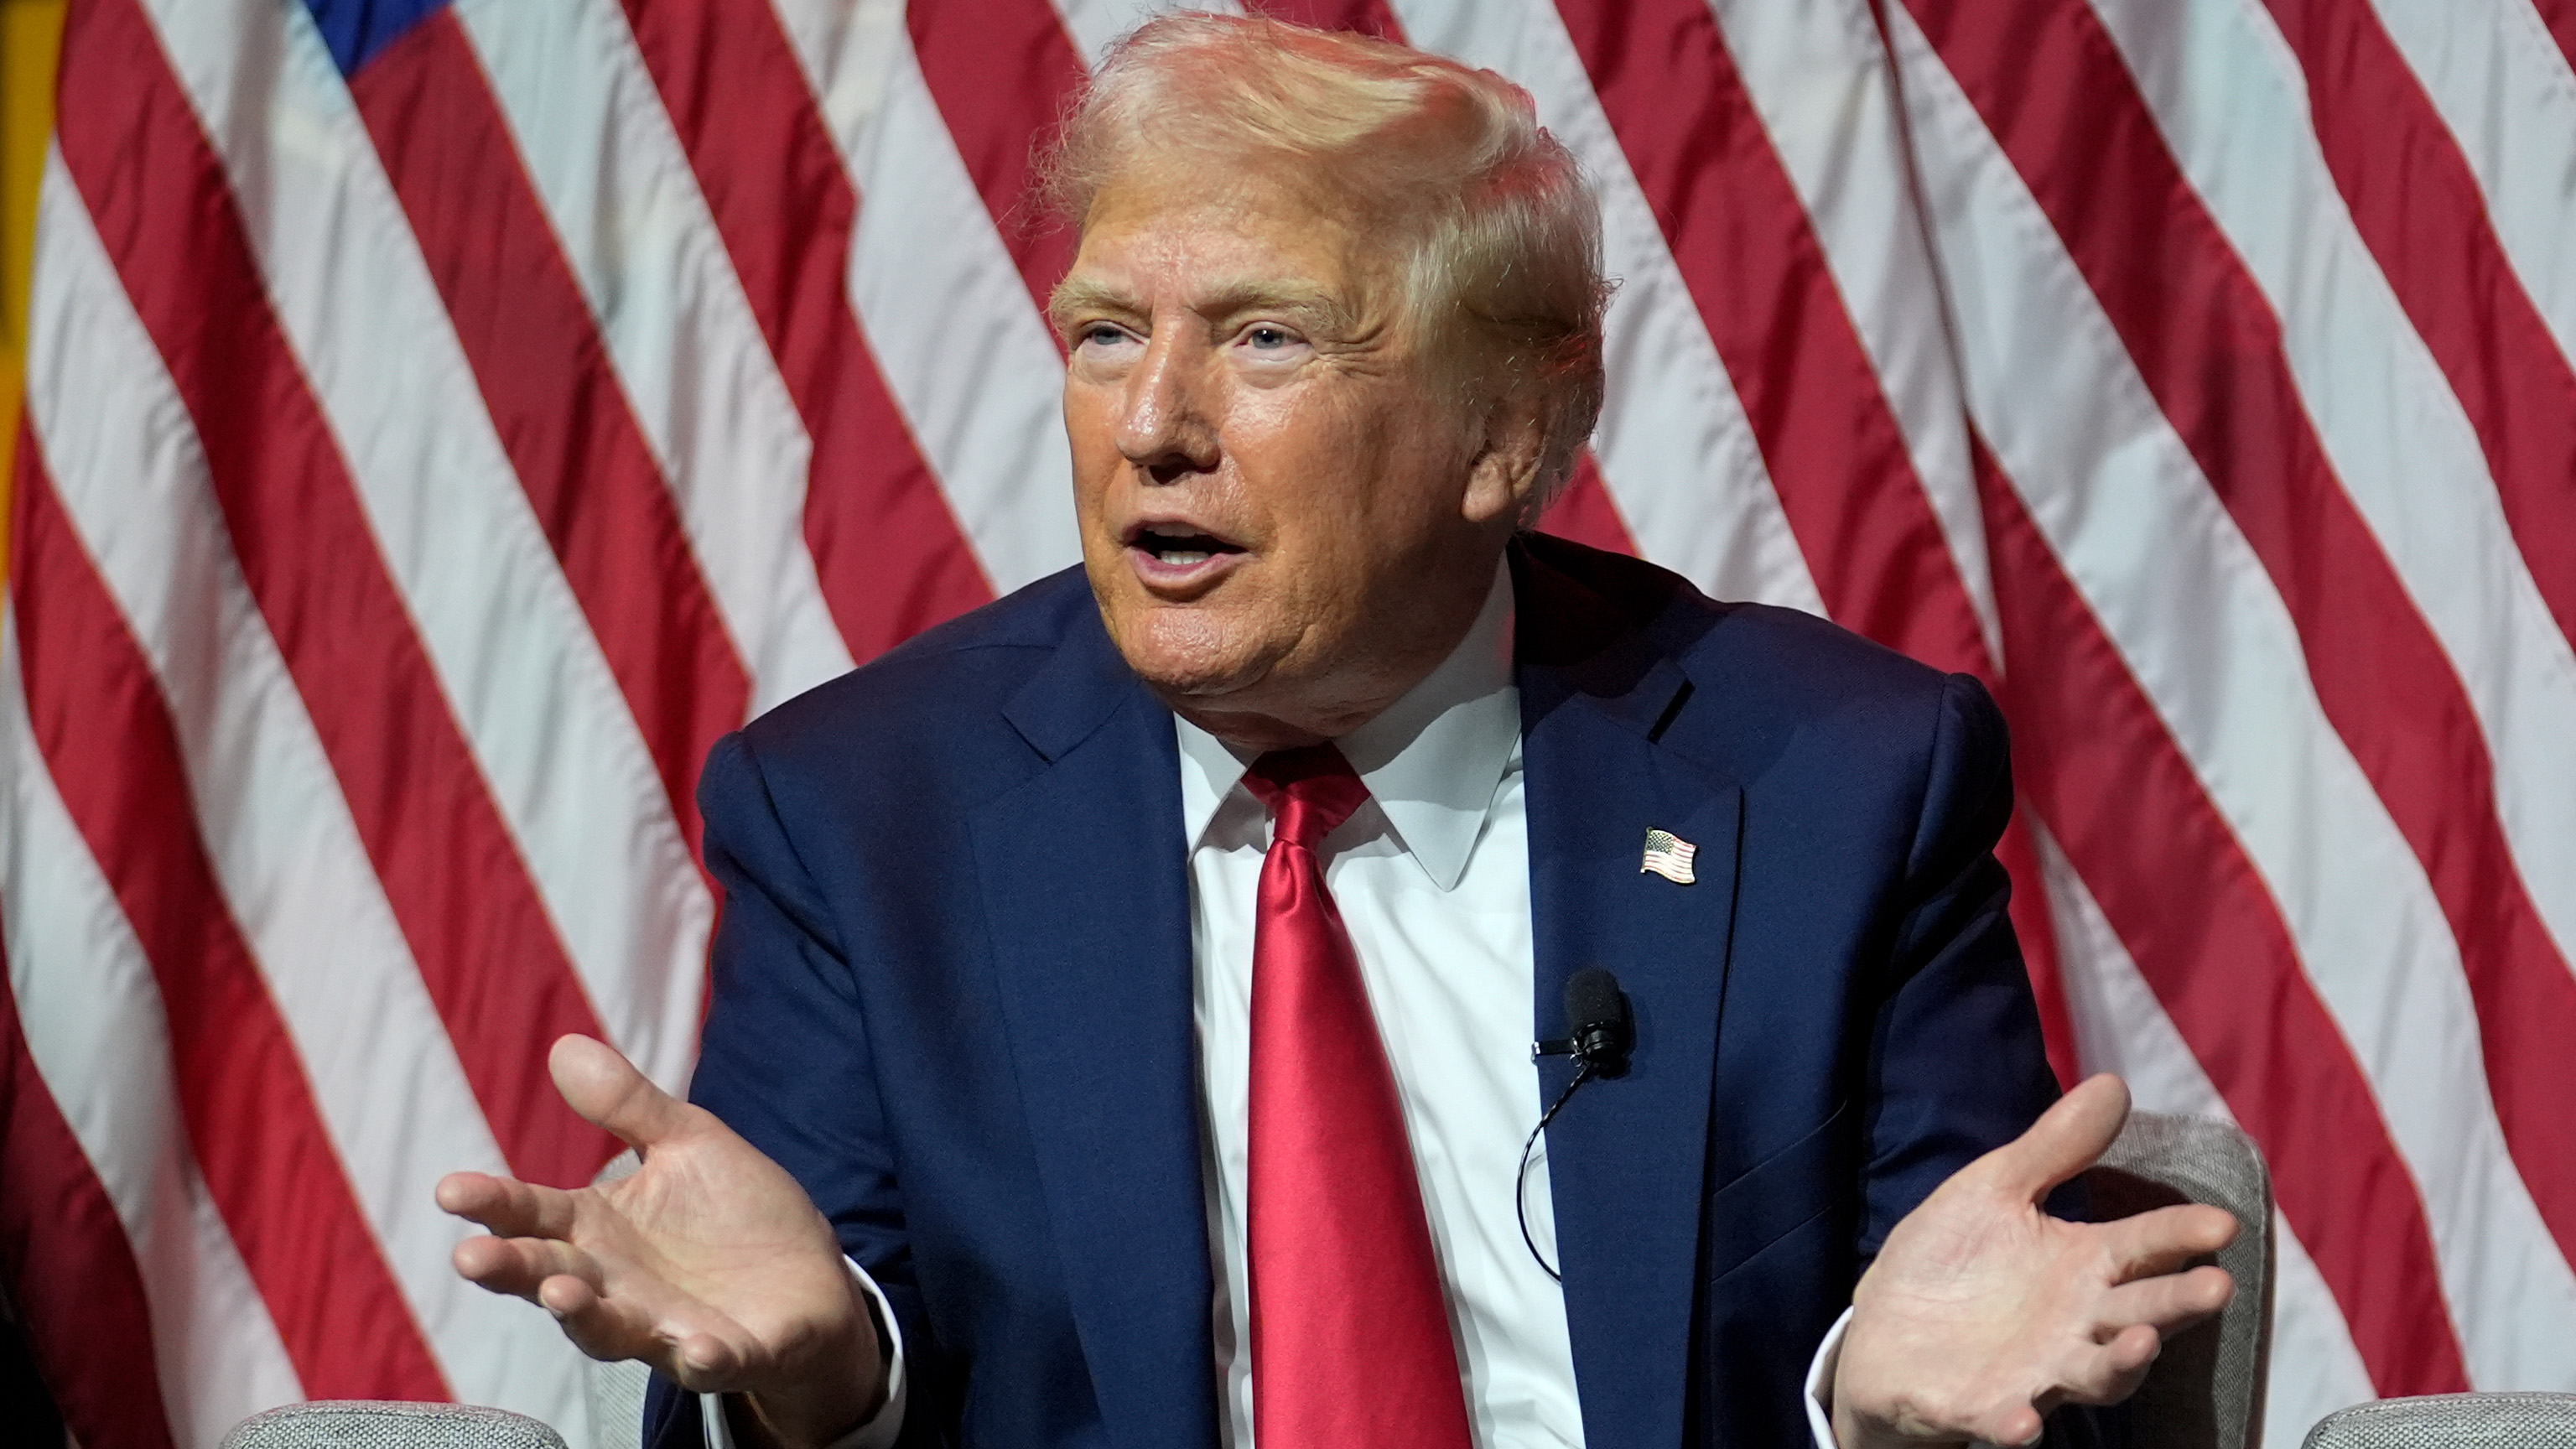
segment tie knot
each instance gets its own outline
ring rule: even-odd
[[[1290,843],[1314,850],[1325,836],[1349,818],[1368,797],[1367,788],[1335,745],[1327,743],[1267,753],[1255,760],[1244,776],[1245,785],[1275,814],[1274,843]]]

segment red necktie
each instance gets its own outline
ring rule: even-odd
[[[1463,1386],[1415,1167],[1392,1073],[1343,922],[1325,885],[1317,846],[1367,799],[1366,788],[1336,748],[1328,744],[1264,755],[1244,782],[1274,813],[1273,839],[1260,875],[1250,1014],[1248,1245],[1254,1434],[1257,1449],[1470,1449]]]

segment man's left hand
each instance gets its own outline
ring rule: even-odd
[[[2038,1206],[2049,1191],[2088,1167],[2109,1147],[2128,1115],[2129,1094],[2118,1078],[2102,1074],[2079,1085],[2017,1139],[1961,1169],[1897,1225],[1858,1287],[1834,1382],[1834,1432],[1841,1449],[1968,1443],[2023,1445],[2038,1440],[2046,1414],[2062,1403],[2115,1404],[2136,1390],[2168,1335],[2217,1313],[2233,1295],[2230,1275],[2215,1266],[2181,1267],[2231,1242],[2239,1227],[2230,1213],[2207,1205],[2179,1205],[2100,1225],[2051,1218]]]

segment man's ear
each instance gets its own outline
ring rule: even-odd
[[[1471,465],[1462,511],[1469,521],[1482,524],[1508,519],[1518,524],[1536,490],[1545,449],[1547,420],[1534,383],[1524,379],[1485,405],[1479,447]]]

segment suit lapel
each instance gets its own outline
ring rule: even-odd
[[[1719,771],[1656,742],[1664,724],[1687,703],[1691,685],[1641,620],[1517,549],[1514,564],[1523,620],[1518,671],[1523,707],[1538,1036],[1563,1035],[1563,984],[1573,971],[1593,964],[1613,970],[1634,1006],[1638,1033],[1629,1076],[1588,1085],[1548,1129],[1548,1161],[1568,1320],[1588,1443],[1677,1444],[1682,1437],[1718,1032],[1734,906],[1742,791]],[[1685,887],[1639,869],[1647,829],[1663,829],[1697,846],[1694,883]],[[1571,1076],[1571,1064],[1552,1058],[1542,1076],[1551,1101]]]
[[[1215,1431],[1208,1259],[1198,1125],[1187,880],[1174,734],[1169,714],[1132,678],[1094,617],[1086,617],[1007,711],[1012,722],[1047,763],[1028,781],[975,811],[971,827],[1010,1042],[1072,1310],[1102,1417],[1116,1443],[1159,1446],[1213,1443]]]

